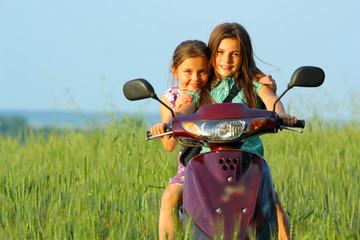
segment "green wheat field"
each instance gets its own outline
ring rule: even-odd
[[[34,130],[26,131],[17,137],[0,135],[0,239],[157,239],[158,235],[157,226],[161,195],[169,180],[177,171],[177,150],[171,153],[164,151],[159,140],[145,142],[146,122],[140,117],[124,117],[107,125],[105,129],[55,131],[46,135]],[[319,120],[308,123],[303,134],[286,131],[261,137],[265,148],[265,156],[271,168],[274,183],[285,210],[291,220],[291,235],[296,239],[360,239],[360,233],[360,173],[360,127],[354,123],[338,124],[327,124]]]

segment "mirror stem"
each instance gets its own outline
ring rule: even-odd
[[[172,109],[157,97],[156,93],[152,98],[158,101],[159,102],[168,109],[170,110],[173,117],[174,119],[175,117],[175,115],[173,109]]]
[[[275,111],[275,107],[279,100],[284,96],[287,91],[291,89],[292,88],[288,86],[286,90],[279,96],[281,97],[278,97],[274,104],[273,109],[273,111]]]

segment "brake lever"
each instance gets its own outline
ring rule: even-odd
[[[281,130],[285,129],[286,130],[292,131],[300,133],[303,133],[303,130],[296,128],[286,126],[280,125],[279,128]]]
[[[148,135],[145,139],[146,141],[154,139],[160,137],[173,134],[173,131],[168,131],[170,132],[167,132],[160,134],[149,136]]]

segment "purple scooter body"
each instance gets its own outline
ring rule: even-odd
[[[188,165],[186,169],[185,177],[183,207],[185,214],[194,221],[194,235],[202,235],[202,233],[210,238],[217,236],[224,236],[224,239],[233,239],[237,235],[239,239],[247,239],[249,231],[258,234],[262,233],[270,238],[271,233],[270,225],[274,235],[277,231],[277,222],[275,196],[269,167],[264,159],[259,156],[245,152],[233,150],[220,150],[199,155],[192,160]],[[184,224],[185,231],[188,226]]]
[[[184,220],[183,226],[184,230],[191,229],[191,233],[194,239],[211,239],[217,236],[226,239],[248,239],[250,234],[255,234],[258,239],[267,239],[277,233],[277,221],[275,195],[272,179],[269,167],[265,160],[258,155],[240,150],[239,139],[223,143],[207,143],[212,151],[195,156],[186,167],[183,202]],[[278,114],[270,111],[250,109],[243,104],[229,103],[207,105],[201,108],[197,113],[173,119],[172,126],[174,136],[178,137],[206,142],[206,139],[188,133],[182,126],[182,122],[199,121],[206,121],[230,119],[252,119],[261,120],[262,125],[245,137],[267,133],[277,132],[276,123]]]
[[[249,109],[245,105],[234,103],[211,104],[202,107],[196,113],[184,116],[176,117],[172,109],[159,99],[150,83],[146,80],[141,78],[132,80],[124,84],[123,91],[125,96],[128,100],[135,101],[147,98],[152,98],[158,101],[172,113],[173,117],[171,127],[164,133],[152,136],[149,131],[146,141],[167,135],[172,135],[178,139],[187,140],[210,147],[211,151],[194,157],[186,166],[183,203],[184,214],[183,225],[185,237],[189,233],[192,239],[211,239],[215,237],[219,239],[248,239],[252,236],[256,236],[256,239],[269,239],[277,233],[277,221],[275,195],[272,179],[269,167],[265,160],[258,155],[240,150],[242,143],[249,137],[269,133],[275,133],[280,129],[302,132],[299,128],[304,128],[306,122],[298,119],[296,124],[292,127],[283,126],[275,111],[276,104],[287,91],[294,87],[318,87],[324,82],[325,74],[321,68],[310,66],[304,66],[299,68],[294,72],[286,89],[275,102],[272,111]]]

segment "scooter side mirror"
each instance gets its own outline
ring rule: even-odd
[[[295,71],[291,77],[291,80],[286,89],[275,102],[273,107],[273,111],[275,111],[275,107],[277,102],[284,96],[287,91],[296,86],[301,87],[317,87],[321,85],[324,81],[325,77],[325,73],[324,72],[321,68],[312,66],[304,66],[299,68]]]
[[[303,87],[317,87],[321,85],[324,81],[325,77],[325,73],[324,72],[321,68],[312,66],[304,66],[299,68],[292,74],[291,80],[288,86],[289,89],[296,86]]]
[[[173,117],[175,117],[174,111],[168,106],[158,98],[151,84],[146,80],[142,78],[138,78],[138,79],[131,80],[125,83],[123,87],[123,92],[126,98],[131,101],[141,100],[143,99],[152,98],[156,100],[162,104],[164,106],[171,112]]]
[[[155,98],[156,96],[155,92],[152,86],[147,80],[140,78],[129,81],[127,82],[126,82],[123,87],[123,92],[125,96],[128,100],[133,101],[149,98]]]

